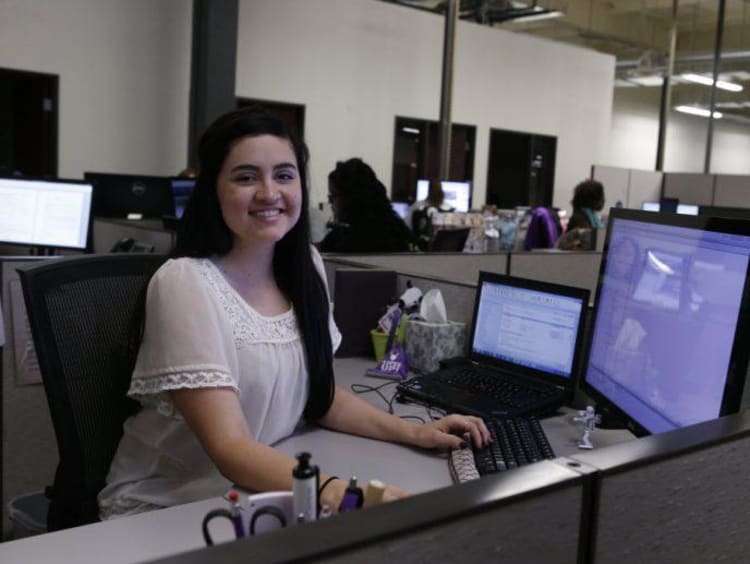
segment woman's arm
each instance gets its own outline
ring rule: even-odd
[[[386,441],[396,442],[426,448],[445,447],[460,448],[466,445],[461,435],[466,432],[470,432],[474,445],[487,445],[490,439],[489,432],[480,417],[453,414],[426,424],[419,424],[407,421],[377,408],[336,385],[333,403],[329,410],[319,422],[322,426],[340,431]]]

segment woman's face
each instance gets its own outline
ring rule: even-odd
[[[285,236],[293,227],[300,217],[302,202],[302,187],[295,153],[289,140],[271,135],[262,135],[238,139],[231,148],[217,177],[217,194],[223,218],[234,236],[234,245],[255,246],[265,244],[274,244]]]

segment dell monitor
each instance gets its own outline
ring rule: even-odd
[[[444,202],[452,207],[458,212],[468,212],[470,208],[471,192],[471,182],[440,181],[444,194]],[[418,202],[427,199],[429,188],[429,180],[422,179],[417,181],[417,192],[416,196]]]
[[[87,246],[93,188],[91,183],[71,180],[15,178],[0,178],[0,242],[5,243],[50,248],[85,250]]]
[[[94,184],[93,215],[99,217],[129,219],[160,218],[166,215],[174,215],[174,206],[170,179],[166,177],[92,172],[86,172],[83,177]]]
[[[636,435],[664,432],[736,412],[739,408],[747,369],[750,334],[748,268],[750,253],[750,221],[674,214],[657,214],[635,210],[612,209],[601,264],[592,323],[589,357],[581,389],[595,400],[598,409],[619,419]]]
[[[196,179],[192,178],[186,178],[174,177],[170,179],[170,184],[174,210],[174,216],[181,219],[188,201],[196,183]]]

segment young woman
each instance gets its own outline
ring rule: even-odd
[[[567,229],[570,230],[578,228],[591,229],[603,227],[600,215],[605,203],[605,199],[603,185],[598,181],[589,179],[581,182],[574,188],[574,195],[571,203],[573,207],[573,212],[567,225]]]
[[[255,491],[291,490],[294,460],[271,446],[291,434],[302,417],[331,429],[423,447],[459,446],[462,440],[456,433],[470,432],[476,444],[486,444],[490,437],[480,418],[454,415],[421,426],[385,413],[335,385],[332,358],[341,337],[332,320],[322,261],[310,243],[308,211],[307,148],[275,118],[244,109],[220,117],[202,136],[199,146],[200,174],[181,222],[175,254],[155,274],[148,287],[143,333],[128,394],[144,407],[127,422],[104,489],[99,496],[100,516],[104,519],[221,495],[233,484]],[[346,487],[346,481],[335,479],[324,488],[320,501],[336,509]],[[389,484],[384,499],[396,499],[409,494]],[[315,460],[324,469],[325,460]]]

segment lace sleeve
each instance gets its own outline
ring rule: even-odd
[[[231,325],[196,265],[196,259],[179,259],[169,261],[156,273],[148,287],[144,334],[128,394],[145,405],[154,405],[164,415],[175,415],[168,391],[186,388],[229,387],[237,391],[237,362]]]

